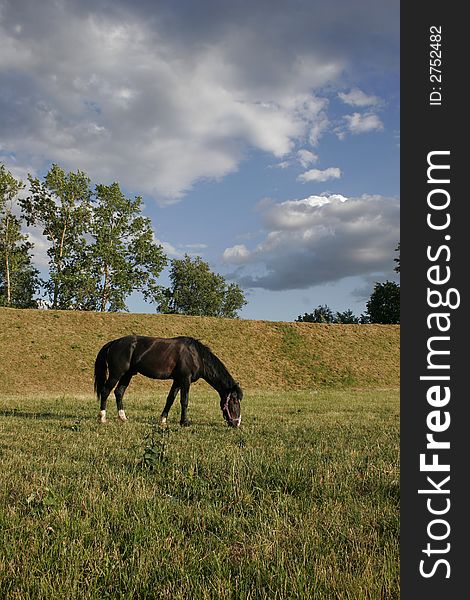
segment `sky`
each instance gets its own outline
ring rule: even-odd
[[[398,279],[394,269],[399,233],[399,0],[238,0],[165,1],[125,0],[42,0],[40,4],[26,0],[0,0],[0,160],[16,177],[43,176],[54,162],[66,170],[86,172],[94,184],[118,182],[128,197],[143,196],[145,215],[151,219],[155,237],[170,259],[199,255],[217,272],[243,288],[248,302],[240,313],[241,318],[288,321],[325,303],[334,311],[352,310],[357,315],[363,313],[375,283]],[[32,229],[35,264],[45,273],[47,259],[45,241]],[[154,308],[135,293],[127,302],[131,312],[154,312]],[[163,272],[160,283],[168,285],[168,271]]]

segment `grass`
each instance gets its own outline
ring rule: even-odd
[[[170,414],[168,429],[162,430],[154,422],[164,403],[165,392],[159,390],[155,399],[131,386],[124,402],[130,421],[124,425],[110,418],[116,411],[111,404],[107,426],[96,423],[97,403],[89,396],[38,394],[0,396],[0,597],[7,599],[210,599],[293,599],[297,598],[369,600],[399,599],[399,404],[397,391],[343,390],[247,392],[242,407],[242,427],[232,431],[223,424],[215,393],[204,388],[192,389],[189,412],[192,427],[179,428],[177,405]],[[294,354],[301,341],[287,332],[287,342]]]
[[[399,388],[399,344],[400,328],[396,325],[334,325],[303,323],[286,323],[173,315],[116,314],[72,311],[22,310],[0,308],[0,394],[29,394],[44,393],[89,394],[93,387],[92,375],[94,361],[101,346],[109,340],[132,333],[165,337],[188,335],[198,338],[210,346],[244,388],[268,390],[342,388]],[[137,379],[131,384],[143,393],[167,389],[167,384],[142,378]]]

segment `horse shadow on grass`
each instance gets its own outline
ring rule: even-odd
[[[92,417],[84,417],[76,414],[56,413],[48,411],[31,412],[18,409],[4,409],[0,411],[0,417],[14,417],[23,419],[40,420],[65,420],[76,419],[85,420],[92,419]]]

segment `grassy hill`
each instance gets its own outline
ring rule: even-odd
[[[218,318],[147,314],[123,314],[65,311],[20,310],[0,308],[0,394],[57,393],[92,393],[94,360],[98,351],[105,342],[124,335],[137,334],[164,337],[187,335],[195,337],[210,346],[245,389],[283,390],[296,389],[316,389],[328,387],[351,388],[399,388],[399,326],[387,325],[332,325],[222,319]],[[168,382],[157,382],[141,377],[135,377],[130,389],[148,391],[168,388]]]

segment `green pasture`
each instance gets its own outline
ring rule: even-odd
[[[129,423],[116,422],[114,402],[109,401],[107,425],[97,423],[98,402],[89,395],[0,394],[0,598],[21,600],[126,599],[325,599],[376,600],[399,599],[399,391],[338,389],[255,392],[246,390],[242,406],[242,426],[237,430],[228,429],[221,418],[217,394],[208,388],[191,390],[189,413],[192,424],[188,429],[178,427],[179,407],[175,402],[166,430],[156,424],[167,393],[159,387],[153,396],[130,387],[124,401]]]

